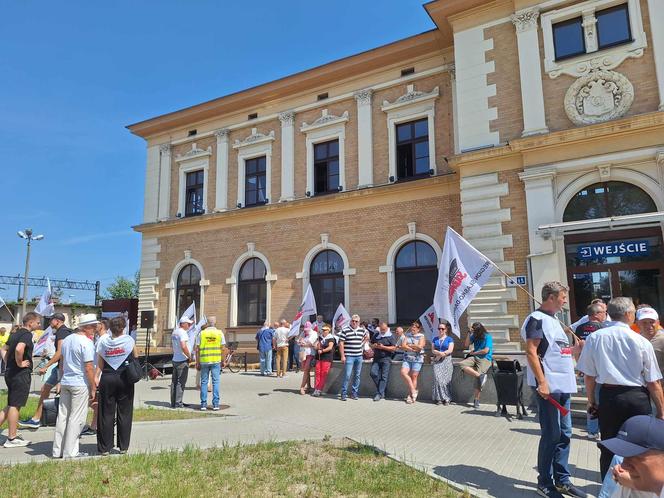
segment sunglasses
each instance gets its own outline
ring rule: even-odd
[[[438,330],[446,330],[446,327],[442,326],[444,327],[438,327]]]

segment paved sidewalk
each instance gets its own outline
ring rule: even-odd
[[[467,488],[475,495],[511,498],[534,496],[535,468],[539,428],[532,417],[520,421],[494,417],[493,406],[486,405],[478,412],[467,406],[454,405],[446,407],[425,403],[407,405],[402,401],[387,400],[376,403],[370,399],[342,402],[335,398],[316,398],[298,395],[300,375],[291,374],[284,379],[261,377],[255,373],[237,374],[223,373],[222,378],[222,404],[229,406],[222,410],[223,417],[159,422],[135,423],[133,430],[130,452],[156,451],[171,448],[181,448],[188,444],[203,447],[270,440],[319,439],[326,436],[347,437],[376,446],[396,458]],[[585,439],[585,432],[575,428],[570,457],[573,483],[595,496],[599,490],[599,451],[595,443]],[[23,435],[34,442],[29,448],[0,449],[0,464],[49,459],[54,428],[42,428],[36,431],[23,431]],[[135,406],[168,407],[170,378],[138,383]],[[81,450],[96,454],[96,438],[84,437]],[[185,402],[197,406],[199,402],[198,392],[190,387],[185,394]],[[4,381],[0,379],[0,388],[4,388]]]

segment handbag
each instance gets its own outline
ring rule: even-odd
[[[123,372],[124,379],[129,383],[134,384],[138,382],[142,377],[143,373],[142,368],[138,359],[132,355],[131,353],[125,362],[126,366]]]

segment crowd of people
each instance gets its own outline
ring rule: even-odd
[[[577,371],[582,376],[587,396],[588,432],[591,438],[601,437],[600,473],[605,488],[612,488],[617,483],[627,489],[664,493],[664,472],[661,468],[653,475],[653,462],[663,464],[664,446],[661,437],[645,441],[630,428],[638,423],[664,432],[664,397],[662,389],[664,339],[657,312],[650,306],[642,303],[637,310],[631,298],[621,297],[612,298],[606,306],[600,299],[589,304],[586,315],[567,330],[556,317],[567,302],[568,288],[559,282],[547,282],[542,289],[542,304],[526,318],[522,327],[522,336],[525,341],[528,366],[528,384],[536,391],[537,411],[541,431],[537,462],[538,479],[537,492],[540,496],[558,498],[564,495],[582,497],[587,494],[573,485],[568,461],[572,439],[571,396],[577,392]],[[621,464],[620,457],[627,457]],[[653,481],[660,483],[653,488]]]
[[[37,408],[33,417],[19,421],[19,409],[26,405],[29,396],[33,369],[34,331],[39,329],[43,317],[32,311],[23,316],[22,325],[14,330],[0,350],[0,356],[5,366],[5,381],[8,393],[7,405],[0,413],[0,425],[8,421],[8,436],[3,444],[5,448],[29,446],[31,442],[18,434],[18,427],[36,429],[47,423],[45,405],[55,387],[60,388],[52,451],[53,458],[80,458],[88,455],[80,450],[79,439],[85,436],[96,436],[98,454],[107,456],[116,445],[120,453],[125,453],[129,446],[132,427],[134,384],[138,379],[131,367],[138,357],[134,338],[126,332],[126,322],[123,316],[100,321],[94,313],[81,315],[76,329],[66,328],[64,315],[57,313],[50,317],[50,326],[55,332],[53,347],[43,349],[41,365],[37,371],[45,377]],[[86,424],[89,409],[93,409],[90,426]],[[117,444],[113,443],[117,431]]]

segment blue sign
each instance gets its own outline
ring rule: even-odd
[[[649,241],[645,240],[630,240],[626,241],[617,241],[584,245],[580,245],[577,250],[577,257],[582,260],[602,259],[608,257],[624,257],[645,256],[649,255]]]

